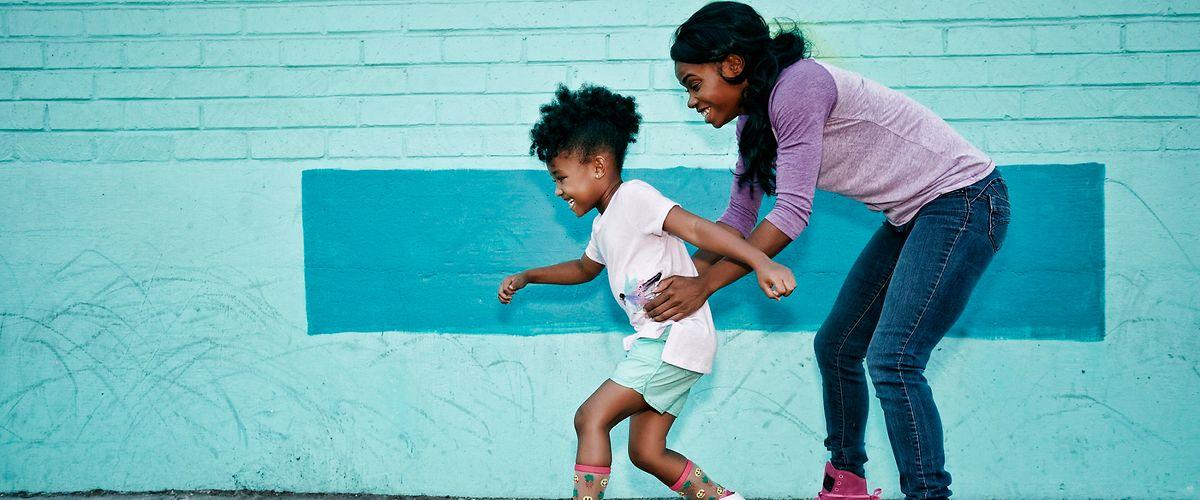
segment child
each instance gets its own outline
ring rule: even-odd
[[[666,435],[684,405],[692,385],[705,373],[709,373],[716,348],[715,330],[708,305],[681,320],[662,323],[649,320],[642,306],[653,297],[659,280],[673,275],[694,276],[698,274],[682,240],[708,251],[730,257],[755,269],[761,289],[774,300],[790,294],[796,285],[792,273],[731,232],[691,214],[641,180],[621,181],[621,169],[628,144],[634,142],[640,121],[633,98],[621,96],[601,87],[585,86],[574,92],[560,85],[554,101],[541,107],[541,120],[533,127],[531,153],[546,163],[555,184],[555,192],[578,218],[596,209],[590,240],[581,258],[506,276],[498,289],[499,302],[509,304],[514,294],[529,283],[576,284],[592,281],[607,265],[611,292],[628,315],[635,332],[623,340],[627,355],[612,375],[579,408],[574,419],[578,442],[574,480],[576,500],[602,500],[611,466],[610,429],[630,417],[629,455],[635,466],[651,474],[684,498],[742,500],[741,496],[722,487],[685,457],[665,447]]]

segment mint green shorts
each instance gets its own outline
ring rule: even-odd
[[[616,383],[640,393],[648,404],[660,413],[669,413],[678,417],[684,407],[692,386],[701,378],[702,374],[671,365],[662,361],[662,353],[665,347],[667,332],[657,339],[646,338],[638,338],[625,357],[617,366],[611,380]]]

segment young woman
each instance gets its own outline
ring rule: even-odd
[[[830,313],[815,336],[815,351],[821,374],[830,461],[826,466],[821,498],[869,498],[863,477],[865,461],[864,430],[868,406],[864,361],[881,403],[904,494],[911,499],[949,498],[951,477],[945,466],[941,421],[924,371],[932,351],[959,317],[973,288],[1004,240],[1009,218],[1008,190],[990,158],[968,142],[931,111],[903,95],[852,72],[807,57],[806,42],[799,33],[784,31],[772,37],[762,17],[750,7],[736,2],[714,2],[701,8],[677,29],[671,51],[677,78],[689,95],[688,105],[718,129],[736,120],[739,153],[729,205],[719,224],[774,257],[808,226],[814,190],[819,188],[855,199],[887,217],[853,265]],[[700,276],[667,278],[659,285],[659,295],[644,307],[653,320],[665,321],[691,314],[713,293],[749,272],[744,265],[700,249],[694,256]],[[775,208],[759,223],[757,215],[763,195],[777,196]]]

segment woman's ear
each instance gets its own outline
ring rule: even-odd
[[[739,77],[745,69],[745,61],[742,56],[735,54],[729,54],[720,62],[719,71],[721,76],[727,79],[731,79]]]

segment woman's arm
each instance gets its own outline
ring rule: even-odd
[[[721,259],[711,265],[701,277],[690,277],[676,276],[665,279],[658,289],[659,295],[645,306],[648,315],[655,321],[679,320],[700,308],[715,291],[736,281],[751,271],[749,267],[729,259]],[[764,221],[752,231],[746,242],[770,257],[774,257],[793,240],[768,221]]]
[[[774,262],[762,251],[714,223],[696,216],[676,205],[668,213],[663,223],[663,229],[704,250],[734,259],[753,269],[758,275],[760,286],[768,297],[776,299],[789,295],[795,286],[795,280],[790,270]],[[745,269],[739,266],[740,276],[746,273]]]

